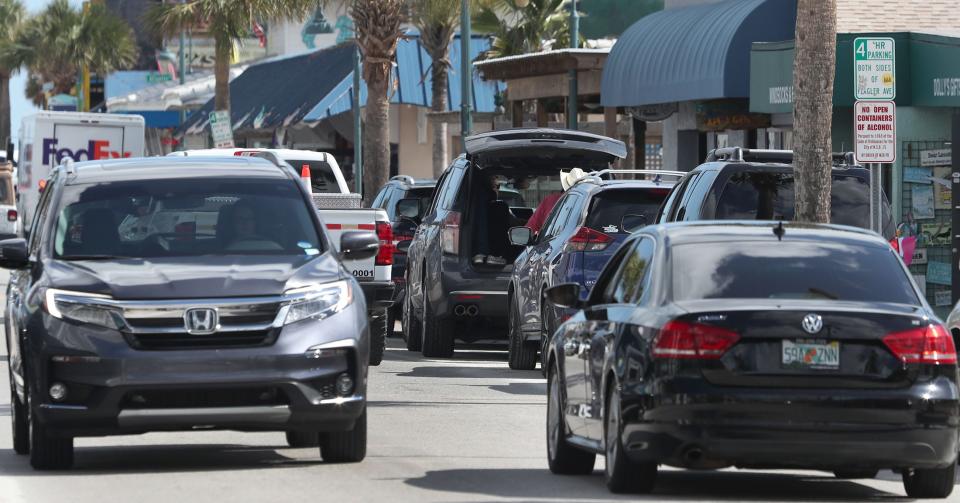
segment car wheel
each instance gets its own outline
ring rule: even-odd
[[[20,455],[25,455],[30,453],[30,425],[25,403],[24,405],[17,397],[12,371],[8,373],[10,388],[10,408],[12,439],[13,447],[15,452]]]
[[[872,479],[876,477],[879,471],[880,470],[863,469],[861,470],[839,470],[834,472],[835,477],[839,479]]]
[[[605,481],[609,490],[614,493],[647,493],[653,490],[657,474],[657,464],[653,462],[638,463],[630,460],[622,448],[622,428],[621,403],[619,391],[614,384],[607,395],[607,401],[604,420],[605,456],[606,465],[605,470]]]
[[[395,306],[387,309],[387,327],[386,331],[387,337],[391,338],[396,337],[395,326],[397,320],[400,319],[401,313],[400,306]]]
[[[370,342],[369,365],[374,366],[378,366],[382,362],[385,349],[388,326],[388,311],[384,310],[375,315],[371,312],[370,323]]]
[[[365,457],[367,444],[367,412],[365,407],[363,412],[356,421],[352,430],[343,432],[330,432],[321,436],[321,445],[320,450],[323,461],[331,463],[353,463],[362,461]]]
[[[284,432],[285,433],[288,446],[296,448],[313,447],[318,447],[320,444],[320,434],[317,432],[291,431]]]
[[[513,299],[509,299],[508,316],[508,326],[509,348],[508,358],[509,368],[516,370],[534,370],[536,367],[538,352],[536,347],[526,343],[520,329],[521,323],[519,317],[519,312]]]
[[[420,320],[416,318],[409,293],[404,298],[402,321],[403,338],[405,339],[407,350],[418,352],[421,350],[421,335],[422,329]]]
[[[431,357],[448,358],[453,356],[454,352],[454,342],[449,331],[444,330],[446,324],[436,318],[433,312],[428,298],[425,294],[423,299],[424,307],[424,313],[422,323],[422,354],[426,357]]]
[[[954,486],[957,461],[955,460],[948,467],[935,469],[917,469],[910,471],[904,471],[903,476],[904,487],[908,496],[912,498],[946,498],[951,494]]]
[[[74,443],[72,437],[57,436],[55,431],[40,422],[36,415],[32,411],[29,394],[27,408],[29,413],[30,463],[35,470],[54,470],[67,469],[72,466],[74,457]]]
[[[582,450],[570,445],[565,438],[565,430],[562,411],[563,407],[562,398],[562,393],[557,370],[551,369],[549,373],[548,384],[548,396],[546,425],[548,464],[550,471],[555,474],[572,475],[586,475],[592,473],[596,459],[596,454]]]

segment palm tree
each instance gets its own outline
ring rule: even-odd
[[[0,44],[0,59],[7,68],[27,67],[30,77],[27,96],[42,106],[45,101],[45,94],[41,89],[44,84],[51,84],[53,93],[68,93],[76,86],[81,72],[85,68],[94,73],[101,75],[130,66],[136,61],[138,50],[132,30],[126,22],[111,13],[102,4],[91,4],[87,10],[81,11],[72,7],[67,0],[54,0],[44,11],[26,21],[9,44]]]
[[[389,120],[389,100],[388,91],[392,66],[400,39],[403,35],[402,25],[405,9],[405,0],[353,0],[350,11],[354,21],[357,43],[363,56],[363,77],[367,85],[368,95],[364,115],[365,133],[363,137],[363,191],[368,194],[376,193],[387,181],[390,163]]]
[[[420,33],[420,42],[432,60],[431,71],[431,78],[432,97],[431,110],[435,112],[446,112],[448,106],[447,97],[448,73],[451,63],[449,59],[449,49],[459,24],[460,2],[456,0],[411,0],[412,21]],[[432,155],[434,177],[439,178],[445,167],[448,155],[447,134],[447,124],[438,120],[433,129],[434,139]]]
[[[479,32],[489,33],[493,35],[492,47],[481,56],[485,59],[509,56],[541,51],[546,48],[546,42],[553,41],[553,47],[569,47],[569,0],[480,0],[478,12],[473,16],[473,28]]]
[[[261,19],[276,21],[301,20],[318,5],[318,0],[187,0],[181,3],[167,3],[156,6],[149,12],[149,22],[156,30],[165,35],[171,35],[201,25],[214,37],[215,55],[214,71],[215,77],[214,111],[230,111],[229,68],[234,43],[250,33],[254,20]]]
[[[4,147],[11,136],[10,77],[19,70],[19,66],[14,62],[4,61],[0,57],[0,141],[4,142]],[[0,30],[0,47],[12,45],[17,32],[21,27],[25,12],[23,5],[19,0],[0,0],[0,19],[4,20]]]

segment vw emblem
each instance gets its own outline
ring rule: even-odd
[[[192,308],[186,310],[184,314],[184,322],[187,333],[194,335],[207,335],[216,332],[219,328],[219,318],[217,310],[213,308]]]
[[[811,313],[804,317],[801,324],[803,329],[810,334],[815,334],[819,333],[822,329],[823,325],[822,317],[820,315]]]

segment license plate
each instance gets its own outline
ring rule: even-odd
[[[373,279],[375,276],[375,270],[369,270],[355,269],[351,271],[353,276],[358,279]]]
[[[798,369],[831,370],[839,370],[840,363],[839,359],[840,351],[839,341],[811,340],[802,339],[794,341],[784,340],[782,346],[782,363],[784,367]]]

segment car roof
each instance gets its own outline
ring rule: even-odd
[[[663,181],[657,182],[653,180],[604,180],[594,181],[584,181],[576,183],[569,191],[580,190],[592,193],[601,192],[612,189],[663,189],[670,190],[676,185],[677,181]]]
[[[199,149],[173,152],[167,156],[180,157],[214,157],[233,156],[244,157],[244,154],[251,154],[263,152],[268,152],[273,153],[282,159],[287,160],[326,161],[329,154],[325,152],[320,152],[307,150],[285,149],[253,148],[225,148],[215,149]]]
[[[767,171],[776,172],[780,172],[793,169],[793,164],[774,162],[725,161],[711,161],[698,166],[691,172],[712,171],[716,171],[727,169],[745,168],[751,171],[758,172]],[[843,165],[841,166],[833,166],[832,171],[836,173],[856,175],[864,175],[870,173],[865,167],[853,165]]]
[[[813,224],[809,223],[747,220],[748,221],[707,221],[677,222],[647,226],[637,232],[657,235],[673,244],[685,244],[724,241],[738,242],[764,240],[778,240],[774,230],[782,225],[783,232],[782,241],[786,243],[800,241],[826,242],[830,241],[889,247],[888,243],[879,235],[872,231],[855,227],[831,224]]]
[[[190,157],[152,157],[91,161],[67,164],[59,169],[65,169],[68,175],[66,184],[70,185],[116,181],[150,180],[219,177],[226,178],[240,176],[244,178],[267,178],[280,179],[289,178],[288,168],[277,166],[262,158],[250,157]]]

